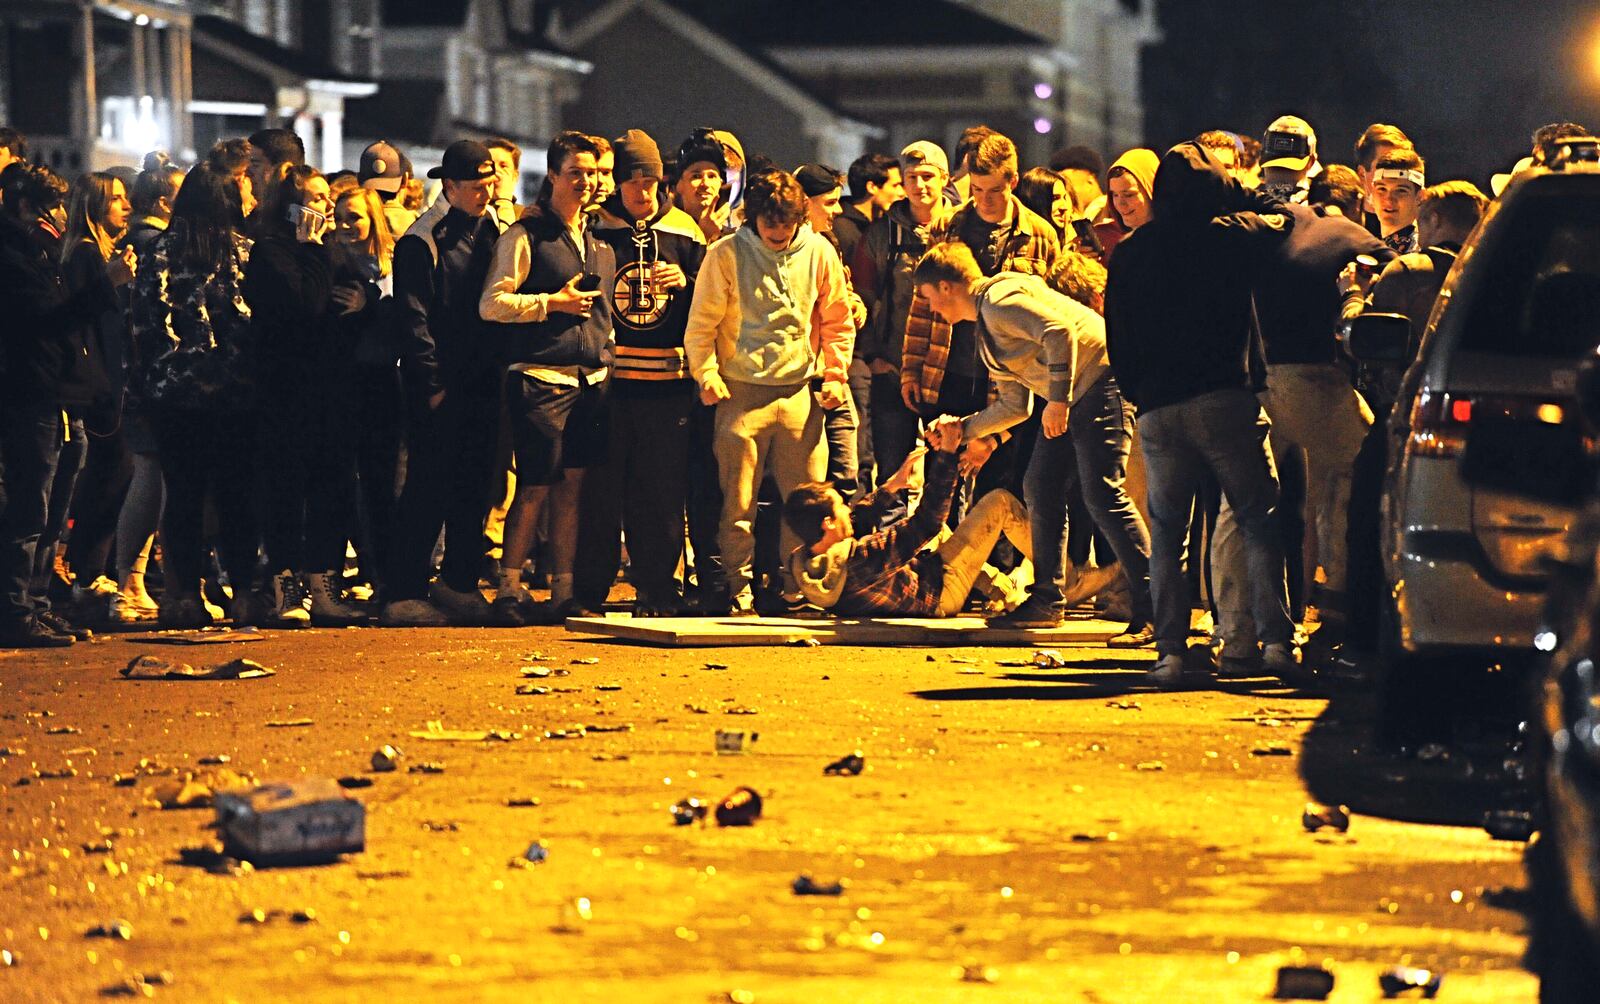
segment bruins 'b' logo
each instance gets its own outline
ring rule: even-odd
[[[671,301],[671,291],[658,289],[652,278],[651,264],[634,261],[621,266],[616,273],[613,295],[617,318],[630,327],[649,328],[660,323]]]

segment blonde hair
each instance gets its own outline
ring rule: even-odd
[[[122,235],[109,233],[102,221],[114,195],[115,187],[123,185],[122,180],[106,172],[95,172],[80,176],[73,184],[68,194],[68,221],[61,249],[63,262],[80,242],[89,241],[95,244],[103,260],[109,261],[115,251],[115,240]]]
[[[375,191],[359,187],[338,193],[334,209],[336,215],[339,206],[348,201],[361,201],[369,221],[369,234],[365,249],[378,263],[381,276],[391,273],[393,252],[396,239],[389,227],[381,198]]]

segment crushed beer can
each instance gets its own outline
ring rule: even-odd
[[[698,821],[703,822],[708,814],[709,808],[705,802],[696,798],[684,798],[673,804],[671,811],[675,824],[679,826],[686,826]]]
[[[754,789],[747,786],[741,786],[725,797],[717,804],[714,815],[718,825],[723,827],[750,826],[761,816],[763,805],[762,798]]]
[[[392,772],[396,770],[403,755],[399,749],[391,745],[386,744],[373,753],[371,759],[371,767],[374,772]]]
[[[825,776],[859,776],[864,769],[864,758],[860,750],[856,750],[825,766],[823,772]]]
[[[1394,998],[1411,991],[1419,991],[1421,996],[1426,999],[1433,999],[1439,991],[1442,981],[1442,974],[1425,969],[1405,966],[1397,966],[1379,974],[1379,987],[1385,999]]]
[[[747,733],[741,730],[719,730],[714,733],[715,751],[720,754],[734,754],[743,752],[747,742],[753,743],[759,739],[759,733]]]
[[[363,804],[349,795],[332,779],[322,778],[264,785],[246,793],[218,793],[215,804],[217,823],[226,854],[258,864],[299,864],[331,861],[344,854],[363,852],[365,845],[365,814]]]
[[[1032,654],[1031,665],[1037,668],[1066,668],[1067,663],[1060,651],[1053,649],[1039,649]]]
[[[1349,808],[1344,805],[1330,806],[1317,803],[1306,803],[1301,818],[1302,825],[1309,832],[1317,832],[1325,827],[1340,833],[1348,832],[1350,824]]]
[[[841,880],[830,883],[819,883],[810,876],[802,874],[793,881],[792,889],[795,896],[841,896],[845,888]]]
[[[1334,975],[1325,968],[1318,966],[1283,966],[1278,969],[1276,983],[1272,997],[1277,1000],[1325,1000],[1331,993],[1335,982]]]

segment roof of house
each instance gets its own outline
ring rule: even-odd
[[[339,81],[357,83],[369,82],[360,78],[351,76],[303,52],[286,48],[269,39],[256,35],[230,20],[210,15],[196,15],[193,20],[193,28],[197,35],[201,35],[300,77],[310,80]]]
[[[868,5],[858,0],[810,0],[799,6],[787,0],[664,0],[718,32],[746,44],[767,47],[911,47],[965,45],[1038,46],[1049,44],[1040,36],[1024,31],[949,0],[876,0]]]

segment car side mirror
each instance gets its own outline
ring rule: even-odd
[[[1363,313],[1345,322],[1342,337],[1345,350],[1356,362],[1372,365],[1388,365],[1409,363],[1411,322],[1406,315],[1391,313]]]
[[[1526,417],[1489,414],[1472,417],[1460,469],[1463,480],[1474,487],[1493,490],[1553,505],[1576,507],[1586,499],[1594,473],[1581,423],[1570,419],[1558,422],[1540,421]]]

